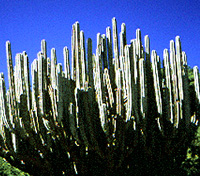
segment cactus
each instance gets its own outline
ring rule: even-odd
[[[143,176],[148,173],[153,166],[157,175],[161,172],[160,168],[170,166],[168,174],[180,165],[173,161],[178,160],[177,152],[184,152],[187,148],[186,144],[190,142],[190,133],[183,130],[185,126],[188,131],[195,132],[199,117],[200,92],[199,87],[199,75],[197,67],[193,67],[194,85],[190,82],[188,74],[189,69],[186,54],[181,48],[180,36],[170,42],[170,55],[167,48],[163,53],[163,68],[161,68],[161,61],[155,50],[150,51],[150,38],[145,35],[143,48],[140,29],[136,29],[136,38],[131,40],[131,44],[127,44],[126,33],[126,24],[122,24],[118,42],[117,21],[113,17],[112,22],[112,33],[110,27],[106,27],[106,35],[97,33],[97,41],[96,54],[92,53],[92,41],[89,37],[86,48],[84,32],[80,28],[79,22],[72,24],[71,51],[71,60],[69,56],[69,50],[65,45],[63,49],[64,65],[57,63],[56,48],[51,48],[51,57],[47,57],[47,44],[45,40],[41,40],[41,50],[31,64],[32,87],[30,82],[29,71],[29,60],[26,51],[16,54],[14,68],[12,62],[11,45],[9,41],[6,42],[6,47],[8,70],[9,88],[6,93],[4,77],[3,73],[0,74],[0,154],[20,167],[35,175],[110,175],[125,174],[130,175],[133,171],[137,174],[140,170]]]
[[[70,72],[69,57],[69,51],[67,47],[64,47],[63,51],[64,61],[64,67],[65,79],[66,77],[69,81],[70,79]]]
[[[117,22],[115,18],[113,18],[112,21],[113,35],[113,43],[114,57],[114,63],[115,69],[116,71],[119,67],[119,57],[118,42],[118,37],[117,26]]]
[[[87,80],[89,83],[89,85],[93,90],[94,86],[93,71],[93,67],[92,52],[92,41],[90,37],[87,41],[87,65],[86,63],[87,69],[88,78]]]
[[[168,97],[166,101],[169,103],[166,103],[170,106],[167,108],[166,106],[166,111],[168,112],[169,110],[169,113],[165,116],[167,116],[167,120],[169,120],[172,124],[173,122],[173,116],[174,116],[173,112],[173,108],[172,93],[171,77],[170,71],[171,71],[170,67],[169,58],[169,53],[167,49],[165,49],[163,54],[164,60],[164,67],[163,65],[164,69],[165,73],[164,72],[165,78],[165,85],[167,89],[167,91]],[[170,109],[170,110],[168,109],[169,107]]]

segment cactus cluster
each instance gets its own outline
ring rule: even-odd
[[[10,162],[35,175],[85,175],[89,174],[98,175],[136,174],[138,170],[143,173],[149,169],[142,170],[145,166],[145,158],[152,167],[167,160],[171,163],[176,159],[177,152],[181,150],[188,142],[191,129],[198,125],[200,96],[199,87],[199,74],[197,66],[193,68],[194,80],[194,86],[190,84],[186,54],[182,50],[179,36],[170,41],[170,52],[166,48],[163,53],[163,67],[160,59],[155,50],[150,51],[150,38],[146,35],[142,44],[140,28],[136,30],[136,38],[127,44],[125,23],[122,24],[118,43],[117,20],[112,18],[112,34],[110,26],[106,28],[106,34],[97,33],[97,41],[96,54],[92,54],[92,40],[88,38],[85,46],[84,32],[80,30],[79,21],[72,25],[71,50],[71,63],[69,56],[69,51],[67,47],[63,48],[64,65],[57,63],[56,48],[51,48],[51,58],[47,57],[47,48],[45,39],[41,41],[41,50],[31,64],[32,87],[30,82],[29,67],[29,60],[26,52],[16,54],[14,68],[12,58],[10,41],[6,42],[9,87],[6,92],[4,74],[0,73],[0,155],[5,157]]]

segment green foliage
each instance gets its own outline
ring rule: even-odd
[[[190,67],[188,67],[188,75],[190,86],[193,86],[194,84],[194,80],[193,69]]]
[[[199,159],[200,153],[200,128],[199,126],[195,135],[195,137],[188,149],[187,152],[187,153],[185,161],[182,162],[182,168],[186,173],[189,176],[195,176],[200,175],[200,157]]]
[[[182,167],[184,171],[185,170],[187,175],[189,176],[193,176],[198,175],[200,174],[199,159],[199,156],[196,154],[192,153],[191,148],[189,148],[187,152],[187,156],[185,161],[182,163]]]
[[[5,160],[5,158],[0,157],[0,175],[5,176],[15,176],[13,175],[20,176],[29,176],[29,174],[22,171],[15,167],[14,167],[9,163]]]

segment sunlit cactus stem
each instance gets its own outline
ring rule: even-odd
[[[171,77],[171,72],[169,58],[169,53],[167,49],[165,49],[163,53],[164,61],[164,68],[165,74],[164,72],[165,78],[165,83],[167,88],[168,100],[165,101],[169,101],[168,102],[170,109],[166,109],[167,112],[169,112],[168,115],[167,120],[170,120],[171,123],[173,123],[173,115],[174,117],[173,111],[173,107],[172,92]]]
[[[183,119],[183,102],[184,98],[183,87],[182,72],[182,52],[180,38],[179,36],[176,36],[176,60],[177,68],[178,84],[179,99],[180,103],[180,119]]]
[[[174,114],[173,123],[176,128],[178,128],[180,116],[179,108],[178,95],[178,80],[177,76],[176,72],[177,74],[177,69],[175,57],[176,57],[175,54],[175,44],[173,40],[171,40],[170,43],[170,62],[171,68],[172,84],[173,97],[174,109]]]
[[[65,79],[66,77],[69,81],[70,79],[70,72],[69,57],[69,51],[67,47],[64,47],[63,51],[64,61],[64,67]]]
[[[162,104],[161,89],[160,81],[159,72],[159,68],[158,64],[159,62],[157,54],[155,50],[153,50],[152,53],[151,57],[152,59],[153,78],[154,84],[155,95],[157,107],[157,111],[159,115],[159,117],[157,117],[157,121],[159,129],[162,130],[162,127],[160,123],[160,118],[161,118],[163,113],[162,110],[163,102]]]
[[[9,119],[8,109],[7,106],[6,91],[5,84],[4,75],[1,71],[0,76],[0,101],[1,99],[0,104],[0,132],[1,138],[2,136],[5,141],[6,141],[5,127],[8,128],[12,128],[12,125],[10,124],[8,119]]]
[[[51,51],[51,83],[53,88],[56,89],[56,85],[57,87],[56,82],[57,82],[56,79],[56,73],[57,61],[56,52],[55,48],[52,48]]]
[[[117,26],[117,22],[115,18],[113,18],[112,21],[113,35],[113,43],[114,57],[114,63],[115,69],[116,71],[119,67],[119,56],[118,41],[118,37]]]
[[[92,53],[92,41],[90,37],[87,41],[87,55],[88,69],[88,73],[89,81],[88,81],[90,86],[92,87],[90,88],[94,88],[94,84],[93,73],[93,61],[92,56],[93,58]]]
[[[44,56],[45,59],[47,59],[47,45],[45,40],[44,38],[41,42],[41,51]]]
[[[86,85],[86,78],[87,80],[86,75],[86,56],[85,45],[85,41],[84,32],[82,31],[80,31],[80,51],[81,49],[80,54],[80,62],[79,60],[80,68],[81,78],[80,83],[81,81],[81,87],[83,88],[87,88],[85,87]]]
[[[197,100],[198,98],[199,104],[200,102],[200,95],[199,80],[199,70],[197,66],[196,65],[193,69],[194,79],[194,84],[196,96]]]
[[[32,104],[31,100],[32,102],[31,95],[30,83],[29,70],[29,59],[27,54],[25,53],[27,52],[23,52],[24,64],[24,76],[25,86],[25,90],[27,98],[27,103],[28,111],[32,110],[31,109]]]

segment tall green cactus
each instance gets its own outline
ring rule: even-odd
[[[163,67],[161,67],[161,61],[155,50],[150,51],[150,40],[147,34],[144,39],[144,47],[142,43],[141,29],[136,29],[136,38],[131,40],[130,46],[127,42],[125,24],[121,24],[121,31],[118,39],[117,22],[113,17],[112,22],[112,32],[110,27],[106,27],[106,34],[97,34],[96,54],[92,53],[92,41],[89,37],[86,47],[84,32],[80,30],[79,22],[74,23],[72,27],[71,50],[71,60],[67,46],[63,48],[64,65],[57,63],[56,48],[51,48],[51,57],[47,57],[47,44],[45,40],[41,40],[41,50],[31,64],[32,87],[30,86],[29,69],[29,60],[26,52],[18,53],[15,58],[15,66],[13,66],[10,41],[6,41],[6,47],[8,70],[9,88],[6,94],[4,76],[2,72],[0,76],[0,154],[11,161],[10,155],[18,165],[26,168],[36,168],[39,175],[73,175],[77,174],[84,175],[94,175],[99,170],[99,175],[111,175],[124,174],[131,175],[131,171],[147,174],[153,166],[158,176],[160,172],[158,165],[165,167],[162,162],[169,166],[171,171],[177,159],[177,152],[184,152],[189,141],[189,133],[183,130],[185,126],[188,131],[193,131],[194,124],[198,126],[200,97],[198,67],[193,67],[194,83],[194,90],[190,91],[192,87],[188,74],[189,68],[187,64],[187,58],[181,47],[180,37],[170,41],[170,54],[166,48],[163,53]],[[34,169],[28,171],[35,176]],[[192,98],[195,102],[193,106]]]

